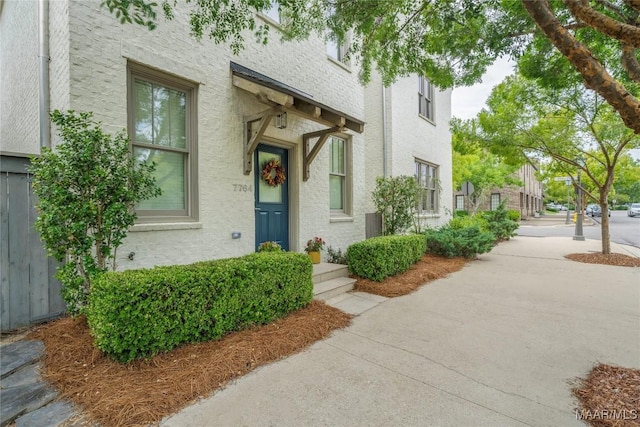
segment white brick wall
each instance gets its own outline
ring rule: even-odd
[[[254,186],[254,174],[243,175],[243,118],[268,109],[252,96],[232,85],[229,62],[233,61],[308,93],[316,100],[365,121],[365,134],[350,133],[351,153],[352,217],[342,221],[332,220],[329,208],[329,153],[325,146],[311,166],[311,179],[302,181],[302,135],[325,127],[291,115],[287,129],[268,128],[265,138],[289,147],[290,237],[291,249],[301,251],[308,239],[319,235],[335,248],[346,249],[349,244],[364,238],[364,214],[373,210],[370,196],[376,177],[382,174],[382,107],[381,84],[373,82],[366,91],[359,83],[356,69],[349,71],[326,58],[324,41],[316,37],[304,42],[281,42],[275,37],[266,47],[255,43],[252,34],[246,34],[246,49],[236,58],[225,45],[217,45],[207,38],[197,42],[189,34],[188,13],[178,9],[174,21],[161,23],[155,32],[133,25],[122,25],[94,0],[58,0],[50,3],[51,61],[51,108],[92,111],[108,131],[115,132],[127,126],[126,61],[134,61],[198,83],[198,117],[199,223],[192,227],[157,227],[151,231],[132,231],[118,253],[119,269],[189,262],[251,253],[254,247],[254,192],[234,191],[234,184]],[[26,153],[37,152],[37,2],[7,1],[0,19],[2,54],[2,150]],[[402,79],[387,90],[388,134],[388,175],[413,174],[413,157],[439,164],[442,183],[441,208],[451,207],[451,158],[448,125],[450,114],[450,92],[437,93],[437,127],[418,117],[416,79]],[[231,240],[231,231],[241,231],[242,239]],[[7,149],[3,145],[8,141],[19,141]],[[131,251],[136,253],[133,262],[126,257]],[[7,118],[14,118],[15,124],[7,125]],[[442,214],[436,221],[445,221],[446,215]],[[12,46],[22,46],[17,52]]]
[[[4,1],[0,18],[0,148],[1,152],[28,154],[37,154],[39,150],[39,125],[38,104],[39,100],[38,73],[38,1],[24,1],[10,0]]]
[[[250,95],[232,86],[229,62],[233,61],[308,93],[318,101],[355,117],[364,119],[364,95],[355,72],[350,72],[327,59],[323,41],[316,37],[304,42],[282,43],[275,38],[266,47],[254,43],[251,33],[246,36],[247,48],[236,58],[225,45],[216,45],[205,37],[200,43],[189,37],[186,14],[178,12],[173,22],[161,21],[157,30],[151,32],[141,27],[120,24],[105,10],[99,9],[99,1],[71,0],[69,10],[69,78],[69,104],[72,109],[93,111],[110,131],[126,128],[126,64],[128,59],[200,83],[198,91],[199,197],[200,228],[132,232],[117,254],[120,269],[179,263],[245,254],[254,251],[254,195],[250,192],[234,192],[233,184],[254,185],[254,175],[244,176],[242,155],[243,117],[268,109]],[[333,247],[345,249],[351,243],[364,238],[364,136],[353,134],[353,220],[349,222],[331,222],[329,209],[328,152],[324,148],[312,164],[310,181],[302,182],[302,133],[323,129],[321,125],[289,115],[289,126],[282,131],[270,125],[265,135],[291,145],[289,179],[291,202],[291,249],[301,251],[307,239],[320,235]],[[231,231],[242,231],[242,239],[231,240]],[[56,97],[56,104],[65,104],[62,93]],[[129,252],[137,253],[133,261],[126,259]]]
[[[452,208],[452,172],[451,165],[452,157],[449,124],[451,116],[451,90],[435,92],[435,119],[433,124],[418,115],[418,80],[417,75],[399,79],[386,90],[387,130],[387,176],[414,175],[416,158],[439,166],[440,190],[440,214],[425,219],[426,223],[433,226],[441,225],[449,221]],[[374,75],[371,83],[366,90],[367,134],[367,160],[372,166],[368,169],[366,179],[367,193],[371,194],[375,187],[375,178],[382,175],[383,146],[382,141],[382,97],[381,80],[378,75]],[[368,212],[375,210],[369,196],[368,205]]]

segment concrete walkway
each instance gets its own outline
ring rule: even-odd
[[[577,377],[584,376],[597,361],[640,369],[640,269],[576,263],[562,258],[565,253],[599,251],[600,241],[577,242],[567,238],[517,238],[500,245],[460,271],[423,287],[413,294],[389,300],[355,318],[352,325],[301,353],[257,370],[217,393],[164,420],[162,426],[459,426],[558,426],[585,425],[576,419],[575,403],[570,390]],[[613,251],[640,256],[639,250],[612,244]]]

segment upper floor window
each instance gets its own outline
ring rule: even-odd
[[[153,162],[155,166],[154,177],[163,194],[155,198],[143,201],[136,205],[136,211],[141,221],[162,221],[197,220],[197,88],[195,84],[130,62],[128,66],[128,123],[133,155],[136,160]]]
[[[438,167],[434,165],[415,159],[415,165],[416,171],[415,176],[421,190],[418,203],[418,212],[423,213],[434,214],[438,213],[439,207],[439,192],[438,171]]]
[[[261,13],[266,16],[270,18],[273,21],[279,24],[282,23],[281,19],[280,6],[279,2],[274,0],[272,0],[269,8],[262,11]]]
[[[348,46],[346,41],[341,43],[331,34],[327,36],[326,43],[327,55],[335,60],[344,64],[348,63],[347,62],[347,56]]]
[[[431,83],[426,77],[420,76],[419,79],[419,86],[418,90],[419,98],[419,114],[432,121],[434,120],[433,87]]]

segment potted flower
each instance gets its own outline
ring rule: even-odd
[[[283,250],[281,246],[276,242],[272,241],[266,241],[262,243],[261,243],[259,247],[258,248],[258,252],[282,252]]]
[[[320,263],[320,251],[324,248],[325,242],[321,237],[316,236],[312,239],[308,240],[306,245],[305,250],[309,255],[312,261],[312,263],[316,264]]]

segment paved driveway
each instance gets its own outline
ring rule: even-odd
[[[431,425],[454,426],[558,426],[585,425],[576,419],[575,402],[570,391],[576,377],[584,376],[597,361],[640,369],[640,269],[583,264],[563,259],[565,253],[599,250],[599,241],[576,242],[568,238],[517,237],[447,278],[433,282],[411,295],[389,300],[355,318],[352,325],[301,353],[257,370],[212,396],[193,405],[163,422],[163,426],[323,426],[420,426]]]

